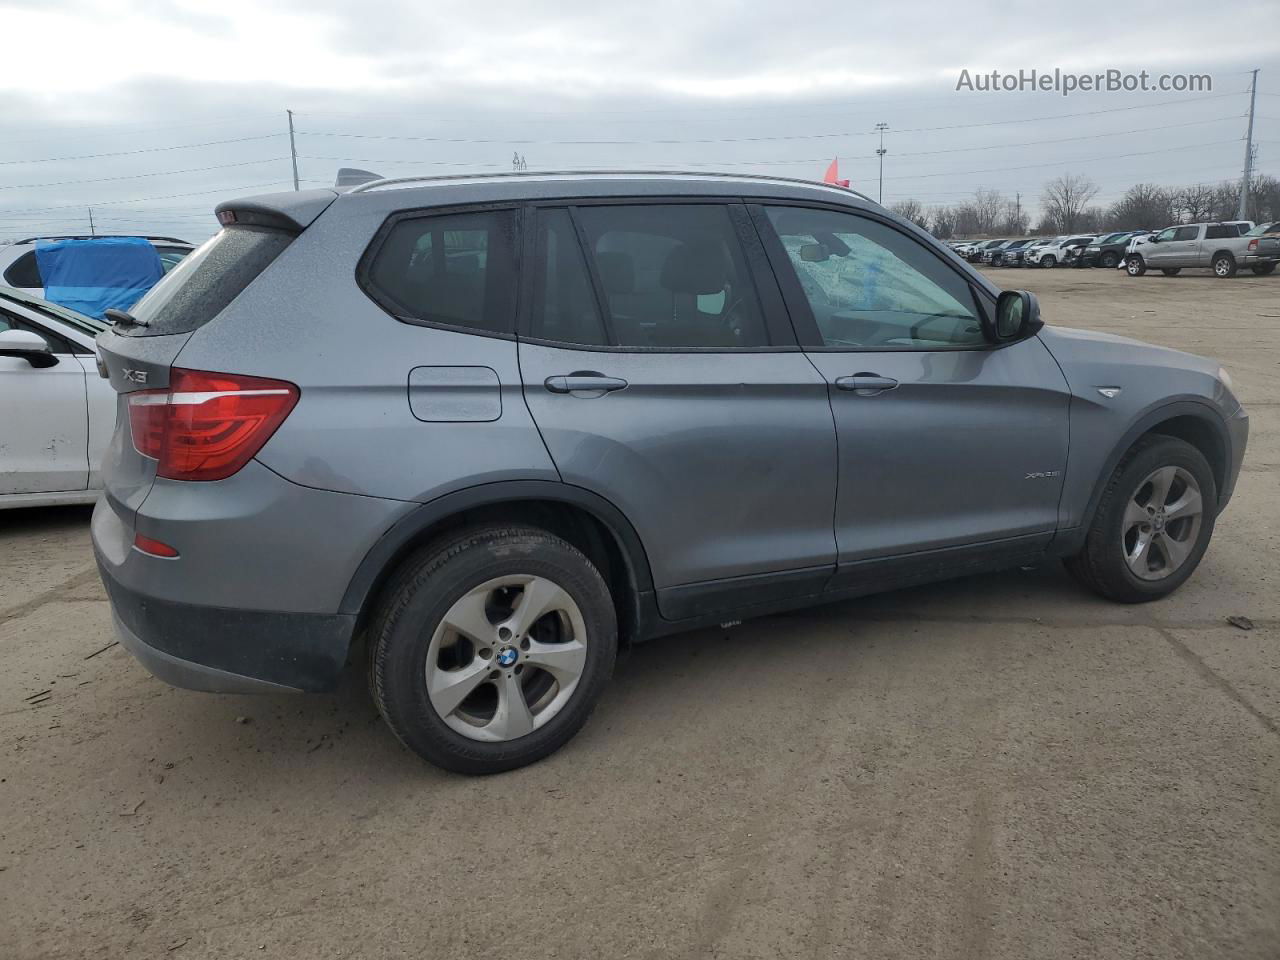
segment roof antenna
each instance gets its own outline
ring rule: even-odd
[[[356,168],[344,168],[338,169],[335,183],[335,187],[352,187],[382,179],[381,175],[369,171]]]

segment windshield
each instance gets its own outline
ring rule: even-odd
[[[91,336],[95,336],[110,326],[107,322],[81,314],[62,306],[13,288],[0,286],[0,299],[6,299],[48,316]]]
[[[1253,237],[1266,235],[1272,233],[1280,233],[1280,221],[1272,223],[1263,223],[1256,226],[1243,235]]]

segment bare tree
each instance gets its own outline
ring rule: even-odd
[[[1006,202],[1002,194],[998,191],[984,188],[980,188],[975,192],[972,204],[976,222],[976,232],[982,234],[988,234],[997,230]]]
[[[953,238],[957,234],[956,227],[957,218],[953,208],[946,206],[936,206],[931,212],[930,229],[934,236],[944,240]]]
[[[1171,190],[1151,184],[1141,183],[1129,188],[1120,200],[1113,205],[1108,214],[1108,222],[1111,229],[1120,230],[1158,229],[1176,220]]]
[[[998,225],[998,232],[1014,236],[1022,236],[1027,233],[1030,223],[1030,218],[1026,211],[1019,204],[1008,200]]]
[[[890,206],[891,211],[923,228],[928,229],[929,219],[924,207],[919,201],[913,198],[908,198]]]
[[[1202,184],[1190,185],[1177,191],[1174,198],[1175,208],[1183,222],[1196,222],[1211,219],[1214,214],[1214,188]]]
[[[1043,225],[1053,224],[1053,228],[1066,234],[1081,230],[1081,218],[1090,201],[1098,194],[1098,186],[1087,177],[1071,174],[1064,174],[1046,183],[1041,199],[1043,211]]]

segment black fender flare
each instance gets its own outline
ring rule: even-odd
[[[645,549],[633,525],[615,505],[603,497],[587,489],[559,481],[541,480],[513,480],[483,484],[452,492],[423,503],[393,525],[374,543],[357,568],[343,596],[339,612],[346,614],[360,614],[383,574],[414,538],[436,524],[463,511],[479,507],[527,501],[554,501],[577,507],[590,514],[610,532],[627,561],[637,592],[653,591],[652,574]]]
[[[1105,488],[1120,461],[1138,439],[1163,422],[1179,417],[1190,416],[1207,423],[1214,431],[1222,446],[1226,464],[1230,466],[1233,454],[1230,434],[1225,421],[1218,409],[1209,402],[1199,399],[1184,399],[1160,405],[1144,412],[1131,424],[1110,453],[1096,480],[1080,524],[1076,529],[1078,537],[1070,539],[1082,541],[1092,523]]]

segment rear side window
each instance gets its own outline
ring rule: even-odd
[[[161,281],[138,302],[130,312],[143,326],[121,327],[120,332],[127,335],[141,336],[186,333],[198,329],[219,313],[247,287],[292,241],[294,234],[282,230],[253,226],[234,226],[225,228],[170,269]]]
[[[1233,226],[1218,225],[1206,227],[1206,239],[1218,239],[1233,238],[1239,236],[1237,228]]]
[[[4,274],[5,283],[12,287],[27,288],[38,288],[43,287],[43,280],[38,268],[36,256],[34,250],[22,255],[7,268]]]
[[[365,273],[366,291],[387,311],[400,319],[453,326],[486,333],[513,334],[517,288],[514,249],[514,213],[510,211],[485,211],[403,219],[392,226],[368,263]]]
[[[587,255],[599,285],[606,324],[612,343],[623,347],[729,349],[766,346],[769,342],[754,285],[727,209],[719,204],[646,205],[581,207],[575,210],[588,246]]]
[[[604,345],[609,342],[605,332],[590,278],[569,213],[562,208],[539,211],[538,242],[540,261],[537,271],[531,331],[533,337],[558,342],[583,345]]]

